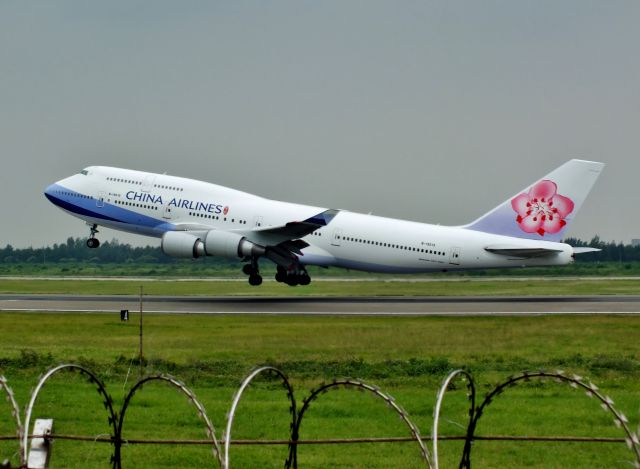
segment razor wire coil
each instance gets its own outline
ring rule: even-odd
[[[302,445],[321,444],[354,444],[392,442],[412,442],[418,444],[422,460],[426,467],[438,469],[439,465],[438,440],[463,440],[464,444],[459,467],[470,468],[473,441],[520,441],[543,442],[556,441],[574,442],[625,443],[633,455],[632,466],[640,469],[640,441],[637,433],[631,430],[628,418],[616,407],[613,399],[602,393],[596,385],[578,375],[570,375],[561,370],[550,372],[543,371],[525,372],[511,376],[488,392],[480,404],[476,406],[476,387],[472,375],[464,370],[454,370],[446,377],[437,393],[431,435],[423,436],[404,410],[392,397],[375,386],[356,379],[336,379],[312,389],[298,410],[293,389],[285,373],[273,366],[263,366],[255,369],[244,378],[235,394],[227,416],[222,446],[216,437],[215,429],[202,404],[185,384],[175,378],[164,374],[145,377],[138,381],[126,395],[120,412],[116,412],[111,398],[102,382],[93,372],[79,365],[71,364],[62,364],[47,371],[39,380],[26,407],[24,425],[20,418],[19,407],[5,377],[0,376],[0,387],[10,404],[12,416],[16,426],[17,436],[0,436],[0,441],[18,440],[20,447],[20,468],[26,468],[28,441],[33,438],[39,438],[109,443],[115,448],[110,461],[114,469],[122,469],[122,444],[187,445],[210,445],[215,465],[225,469],[230,468],[230,446],[235,445],[287,445],[289,449],[284,467],[298,469],[298,447]],[[604,411],[611,415],[615,426],[623,432],[623,438],[555,436],[548,437],[501,436],[475,435],[481,418],[494,400],[509,389],[523,382],[532,380],[551,380],[582,391],[589,397],[596,399]],[[398,415],[409,430],[411,437],[351,438],[305,440],[300,438],[301,425],[312,403],[327,393],[339,389],[351,389],[368,393],[381,400]],[[53,435],[33,435],[29,433],[34,406],[47,381],[53,376],[63,371],[79,373],[88,379],[103,399],[103,405],[108,414],[108,422],[112,431],[109,436]],[[195,408],[198,416],[205,423],[207,439],[196,440],[124,439],[123,432],[126,413],[135,395],[142,389],[144,384],[157,381],[166,383],[183,394]],[[239,403],[249,385],[261,374],[271,374],[280,380],[289,400],[290,434],[289,439],[271,440],[232,440],[231,434]],[[469,405],[468,414],[469,420],[464,435],[439,435],[439,422],[445,397],[453,382],[460,378],[466,383]],[[429,454],[426,443],[431,440],[433,453]]]

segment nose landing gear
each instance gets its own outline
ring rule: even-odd
[[[99,247],[100,245],[100,241],[94,236],[99,232],[97,229],[98,225],[97,224],[93,224],[90,228],[90,237],[87,239],[86,244],[88,248],[94,249]]]

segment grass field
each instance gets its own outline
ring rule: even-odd
[[[33,256],[31,260],[21,262],[14,258],[6,259],[0,253],[0,275],[48,276],[148,276],[168,278],[211,277],[234,278],[243,278],[240,262],[223,262],[218,258],[209,258],[194,260],[174,259],[167,263],[149,262],[141,258],[133,259],[123,262],[106,262],[98,258],[84,261],[68,258],[62,260],[42,262],[47,258]],[[551,276],[640,276],[640,261],[590,261],[582,256],[574,263],[566,266],[550,267],[529,267],[525,269],[493,269],[429,274],[429,277],[470,277],[521,276],[525,275],[538,277]],[[337,268],[325,269],[309,265],[308,270],[313,279],[323,277],[360,278],[373,276],[384,279],[390,276],[382,274],[374,274]],[[272,262],[261,262],[261,270],[265,278],[273,278],[275,267]]]
[[[481,396],[509,375],[525,369],[563,369],[592,379],[625,412],[634,428],[639,424],[640,400],[640,318],[626,316],[470,317],[302,317],[145,315],[145,373],[166,372],[185,380],[204,404],[220,437],[233,394],[243,376],[258,364],[270,363],[284,370],[293,383],[298,401],[322,381],[349,375],[376,384],[397,399],[425,435],[430,433],[436,390],[449,371],[462,366],[474,374]],[[127,324],[108,314],[24,314],[4,313],[0,315],[0,374],[6,375],[23,409],[40,373],[60,361],[82,363],[100,374],[119,408],[125,393],[137,378],[138,327],[135,314]],[[560,435],[621,437],[621,433],[595,401],[562,384],[530,382],[509,390],[492,404],[480,423],[479,435]],[[473,467],[628,467],[633,455],[623,444],[476,442],[473,455]],[[344,389],[326,394],[313,404],[302,429],[301,438],[325,438],[370,436],[407,436],[407,431],[385,405],[371,397]],[[205,438],[204,428],[185,399],[161,384],[151,384],[134,399],[124,428],[126,438]],[[58,375],[47,385],[36,407],[36,417],[54,417],[57,433],[95,435],[108,433],[106,414],[93,387],[75,375]],[[299,467],[405,468],[422,467],[415,443],[300,447]],[[233,438],[287,438],[288,406],[284,390],[273,380],[261,379],[253,385],[240,405]],[[123,449],[123,466],[141,468],[170,467],[213,467],[207,447],[128,446]],[[51,467],[109,467],[110,445],[55,441]],[[283,467],[286,447],[232,447],[232,467],[251,468]],[[465,424],[466,398],[462,389],[456,389],[446,398],[441,434],[461,434]],[[441,467],[457,467],[462,443],[454,442],[441,444]],[[0,434],[11,434],[8,406],[0,398]],[[11,456],[18,447],[12,442],[1,442],[0,459]]]
[[[640,295],[640,281],[636,279],[545,278],[539,279],[468,279],[419,281],[419,279],[398,280],[331,280],[317,281],[306,287],[291,287],[268,280],[258,287],[253,287],[244,281],[199,281],[157,280],[108,280],[104,279],[82,280],[57,279],[47,280],[27,278],[17,279],[0,279],[0,293],[53,294],[137,295],[142,284],[145,294],[152,295],[263,296],[470,296],[497,295],[509,296],[556,295]]]

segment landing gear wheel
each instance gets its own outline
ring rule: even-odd
[[[242,270],[244,274],[249,276],[257,274],[255,267],[254,267],[250,264],[245,264],[244,266],[243,264]]]
[[[288,275],[285,281],[285,282],[288,285],[293,287],[298,285],[299,283],[299,276],[297,275]]]
[[[311,281],[310,275],[304,274],[300,276],[299,280],[299,284],[303,286],[309,285]]]
[[[261,284],[263,280],[261,276],[257,274],[255,274],[249,276],[249,284],[253,286],[256,286],[261,285]]]
[[[286,282],[287,276],[286,270],[278,265],[277,270],[277,271],[275,275],[275,280],[280,283]]]
[[[98,224],[93,224],[91,225],[90,226],[90,235],[86,242],[87,247],[93,249],[98,248],[100,245],[100,241],[94,237],[99,232],[97,228],[98,228]]]
[[[93,249],[97,248],[100,246],[100,242],[98,239],[94,238],[88,238],[86,242],[87,247]]]

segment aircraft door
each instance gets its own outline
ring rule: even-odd
[[[168,206],[165,206],[163,213],[163,218],[168,220],[172,219],[172,207],[167,205]]]
[[[98,194],[98,198],[96,200],[96,206],[99,208],[103,208],[104,206],[104,202],[106,195],[106,193],[105,192],[101,192]]]
[[[459,247],[452,247],[450,252],[450,256],[449,263],[454,265],[458,265],[460,264],[460,260],[461,248]]]
[[[256,216],[254,219],[254,228],[258,228],[262,227],[263,221],[263,217],[261,216]]]
[[[341,244],[342,239],[343,235],[342,236],[343,231],[340,229],[335,229],[333,233],[333,237],[331,243],[332,246],[340,246]]]

